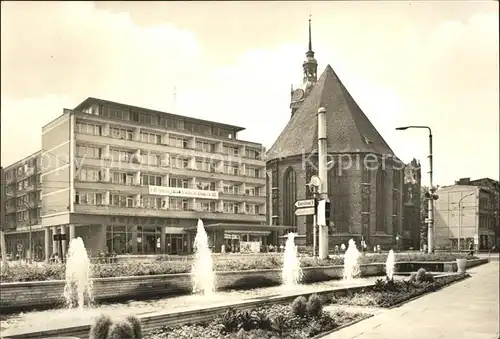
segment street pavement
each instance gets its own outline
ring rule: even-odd
[[[396,308],[388,310],[382,310],[364,309],[366,313],[373,314],[373,317],[325,336],[324,339],[448,339],[499,339],[499,296],[499,261],[494,261],[468,270],[472,277],[455,283],[437,292],[429,294]],[[353,311],[363,312],[363,308],[353,309]]]

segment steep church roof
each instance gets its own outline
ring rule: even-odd
[[[370,153],[395,156],[391,149],[366,116],[356,103],[330,65],[328,65],[322,75],[298,109],[267,153],[267,160],[312,153],[317,149],[317,112],[320,107],[324,107],[327,112],[326,116],[327,126],[327,153]]]

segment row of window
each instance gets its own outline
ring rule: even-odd
[[[496,228],[497,221],[496,217],[493,217],[485,215],[480,215],[479,218],[479,228],[494,229]]]
[[[75,130],[78,133],[102,136],[102,126],[97,124],[91,123],[77,122]],[[109,132],[109,137],[126,140],[134,140],[134,131],[129,129],[110,127]],[[140,141],[145,143],[156,144],[162,144],[162,135],[157,133],[140,131]],[[170,146],[180,148],[188,148],[189,143],[187,138],[176,136],[169,136],[168,142],[163,142]],[[196,140],[194,149],[210,153],[216,153],[216,144],[211,142]],[[234,156],[240,156],[240,147],[224,145],[222,149],[222,154]],[[258,150],[252,149],[245,149],[244,156],[251,159],[260,159],[262,153]]]
[[[192,188],[188,179],[169,177],[168,187],[191,188],[202,190],[206,190],[217,191],[217,183],[213,181],[212,182],[198,181]],[[89,168],[81,168],[77,174],[77,180],[84,182],[101,182],[105,180],[103,171]],[[261,187],[252,187],[246,186],[244,193],[240,189],[240,185],[234,184],[223,184],[223,192],[227,194],[232,194],[236,195],[243,194],[253,196],[261,196]],[[110,177],[111,183],[130,186],[135,185],[134,174],[122,172],[111,172]],[[141,174],[140,179],[140,186],[165,186],[164,177],[160,175],[148,174]]]
[[[233,138],[233,134],[230,130],[201,123],[195,123],[176,118],[170,117],[163,115],[151,114],[134,111],[122,108],[106,106],[102,105],[100,110],[97,106],[92,106],[82,110],[84,113],[102,116],[120,120],[138,122],[142,124],[156,126],[163,126],[196,133],[201,134],[219,136],[229,138]]]
[[[40,210],[41,209],[37,208],[36,209],[26,210],[6,215],[5,218],[6,223],[29,221],[33,224],[39,223],[40,215]]]
[[[156,209],[166,209],[184,211],[192,210],[196,211],[213,212],[218,212],[218,203],[214,201],[208,200],[196,199],[194,205],[190,199],[172,198],[168,199],[168,208],[166,200],[153,196],[147,196],[141,195],[138,202],[136,195],[130,195],[110,194],[110,205],[118,207],[132,208],[136,207]],[[104,193],[78,191],[75,194],[75,204],[84,205],[103,205],[104,201]],[[241,203],[229,202],[223,202],[223,213],[240,213],[241,208]],[[261,210],[260,205],[247,203],[245,209],[245,213],[250,214],[260,214]]]
[[[102,148],[98,147],[82,145],[77,145],[76,150],[76,156],[99,159],[103,156]],[[130,162],[137,161],[135,152],[122,150],[113,149],[109,151],[112,161],[124,162]],[[165,158],[158,154],[147,152],[141,152],[141,163],[156,166],[166,165],[167,162]],[[216,160],[198,159],[197,158],[195,168],[201,171],[215,172],[216,164]],[[181,156],[170,156],[168,159],[171,166],[177,168],[189,168],[189,159]],[[240,171],[239,166],[231,164],[226,164],[223,170],[227,174],[237,175]],[[254,177],[259,177],[260,173],[259,169],[247,167],[248,175]]]
[[[36,157],[26,161],[22,164],[15,168],[7,171],[5,171],[5,180],[8,181],[13,180],[15,176],[19,177],[25,175],[30,175],[34,173],[37,168],[40,168],[41,161],[41,157]]]
[[[110,153],[112,161],[119,162],[141,163],[150,166],[168,166],[179,169],[190,169],[190,159],[185,157],[177,156],[171,156],[168,158],[162,157],[161,155],[152,153],[141,153],[140,159],[138,159],[135,152],[119,150],[111,150]],[[217,165],[216,161],[203,159],[196,159],[194,166],[194,170],[206,172],[215,173]],[[77,146],[77,155],[80,157],[102,158],[102,151],[98,148],[87,146]],[[228,163],[224,163],[222,169],[222,173],[230,175],[244,175],[239,165]],[[246,166],[246,176],[260,178],[262,171],[257,168]]]
[[[26,189],[32,187],[32,186],[40,183],[40,174],[38,174],[26,178],[26,179],[20,181],[13,185],[17,185],[17,191],[21,191]],[[6,193],[8,194],[12,194],[13,192],[12,186],[7,186],[6,189]]]

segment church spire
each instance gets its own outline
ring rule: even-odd
[[[308,52],[312,53],[314,56],[314,52],[312,50],[312,41],[311,24],[311,15],[309,18],[309,37]]]
[[[308,46],[308,50],[306,53],[306,59],[303,64],[304,83],[315,83],[317,80],[317,62],[314,56],[314,52],[312,49],[312,38],[311,21],[311,17],[309,17]]]

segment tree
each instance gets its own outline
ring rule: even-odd
[[[429,187],[425,186],[421,186],[420,207],[420,243],[421,247],[425,244],[427,244],[428,234],[428,226],[426,222],[425,221],[428,215],[428,201],[426,197],[425,196],[429,191]]]

